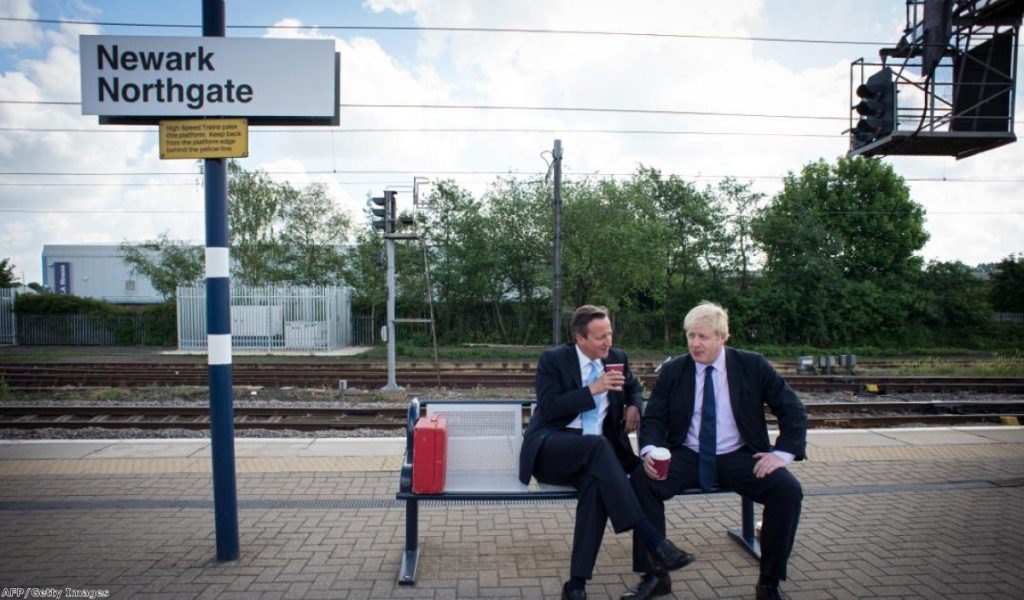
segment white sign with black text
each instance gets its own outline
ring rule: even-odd
[[[82,113],[111,117],[219,117],[336,119],[338,108],[338,72],[333,40],[317,40],[205,37],[116,36],[81,36]]]

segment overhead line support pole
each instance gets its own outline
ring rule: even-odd
[[[554,141],[553,154],[554,186],[553,193],[554,225],[554,255],[553,259],[554,271],[554,277],[552,293],[553,313],[552,321],[553,331],[553,342],[556,346],[560,344],[561,327],[561,288],[562,284],[561,269],[561,232],[562,214],[561,173],[562,151],[561,140],[557,139]]]

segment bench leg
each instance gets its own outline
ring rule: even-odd
[[[742,513],[742,530],[733,528],[728,531],[729,536],[738,542],[751,555],[756,559],[760,560],[761,554],[760,544],[755,533],[754,518],[754,504],[752,500],[746,497],[741,497]]]
[[[406,542],[402,557],[398,580],[398,585],[414,585],[417,575],[420,552],[418,537],[418,500],[406,500]]]

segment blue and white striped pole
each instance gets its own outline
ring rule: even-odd
[[[225,159],[204,159],[206,247],[206,273],[207,349],[208,353],[212,467],[217,559],[221,561],[236,560],[239,556],[239,547],[233,422],[232,357],[230,306],[229,238],[227,200],[227,173]],[[226,29],[225,0],[203,0],[203,36],[224,37]]]

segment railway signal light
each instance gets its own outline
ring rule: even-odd
[[[854,108],[861,117],[852,132],[851,147],[855,149],[873,142],[892,133],[896,125],[896,87],[892,68],[886,67],[872,75],[856,89],[856,94],[861,100]]]
[[[388,220],[388,203],[386,197],[373,197],[371,200],[371,212],[373,216],[371,224],[374,229],[386,232],[386,224]]]
[[[385,224],[384,231],[388,234],[393,234],[397,232],[397,205],[396,200],[397,192],[392,190],[384,191],[385,199]]]

